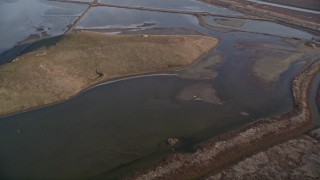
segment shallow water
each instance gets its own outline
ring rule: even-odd
[[[137,10],[107,7],[95,7],[90,10],[88,14],[76,28],[79,29],[88,29],[107,30],[112,32],[131,31],[136,31],[157,28],[176,28],[187,29],[205,33],[208,30],[199,25],[198,19],[193,15],[170,13]],[[265,34],[276,36],[292,38],[293,37],[303,39],[311,39],[312,35],[306,32],[268,21],[246,20],[236,19],[241,22],[242,20],[243,24],[240,28],[234,26],[231,18],[222,18],[214,16],[204,16],[204,19],[212,26],[225,29],[225,31],[246,31],[254,33]],[[229,22],[226,24],[220,24],[215,22],[214,19],[220,19]]]
[[[56,2],[45,0],[7,0],[3,1],[0,1],[0,53],[14,46],[18,43],[28,39],[28,36],[31,42],[45,37],[54,36],[62,34],[67,30],[67,25],[73,23],[76,19],[87,7],[87,5],[76,4]],[[32,37],[29,36],[33,35]]]
[[[0,178],[17,178],[21,177],[44,178],[61,177],[65,178],[94,177],[104,179],[111,177],[119,177],[160,160],[163,155],[170,153],[171,149],[165,144],[165,140],[170,137],[180,138],[183,142],[177,146],[177,150],[186,150],[192,145],[214,136],[242,126],[259,118],[286,112],[292,109],[292,100],[290,80],[305,66],[298,63],[283,75],[274,89],[268,90],[260,87],[251,75],[249,70],[254,58],[259,58],[254,51],[254,44],[266,43],[295,48],[292,44],[288,43],[282,38],[265,35],[241,32],[233,32],[225,33],[212,30],[200,26],[197,18],[189,15],[179,15],[175,14],[102,7],[95,7],[81,23],[78,28],[101,29],[105,28],[114,29],[132,28],[136,31],[148,29],[152,35],[153,28],[166,28],[166,32],[179,28],[194,31],[219,38],[220,42],[215,51],[223,53],[225,60],[221,67],[208,69],[218,71],[219,75],[215,80],[211,79],[198,81],[182,79],[174,75],[134,78],[107,84],[95,87],[68,101],[55,105],[3,118],[0,118]],[[224,103],[223,107],[199,101],[180,101],[176,97],[180,90],[185,87],[200,82],[213,85]],[[243,116],[240,112],[247,112],[250,116]],[[145,27],[141,27],[146,23],[152,25]]]
[[[208,12],[220,14],[235,15],[241,15],[241,13],[234,11],[230,10],[226,8],[214,6],[195,0],[99,0],[99,2],[112,4],[117,5],[133,6],[137,7],[156,8],[166,9],[185,10],[199,12]]]

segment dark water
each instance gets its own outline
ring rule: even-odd
[[[1,148],[1,174],[10,177],[29,176],[44,177],[48,176],[53,177],[79,177],[96,174],[105,169],[113,168],[121,164],[126,163],[156,151],[168,149],[163,142],[169,137],[189,138],[193,135],[209,128],[218,130],[229,129],[233,119],[239,116],[239,112],[231,104],[221,107],[199,102],[180,102],[175,99],[175,93],[183,87],[194,82],[185,80],[172,76],[160,76],[132,79],[94,88],[74,99],[61,104],[5,118],[0,120],[0,143],[7,146]],[[237,118],[239,122],[244,122],[246,118]]]
[[[234,32],[224,33],[207,29],[201,26],[195,17],[188,15],[178,15],[165,13],[125,10],[114,8],[97,8],[81,23],[80,27],[97,28],[114,27],[118,25],[122,28],[130,27],[134,24],[142,24],[146,22],[156,22],[158,28],[183,28],[219,38],[220,42],[216,50],[223,54],[225,61],[218,69],[219,75],[215,80],[203,80],[199,81],[182,79],[174,75],[162,75],[133,78],[97,86],[66,102],[0,119],[0,179],[29,178],[45,179],[50,178],[90,178],[105,179],[124,176],[140,168],[144,168],[158,161],[165,155],[173,151],[165,143],[166,138],[175,137],[183,141],[176,147],[177,151],[192,151],[192,145],[214,136],[242,126],[259,118],[286,112],[292,109],[292,97],[290,83],[296,73],[303,69],[306,64],[297,64],[291,67],[280,79],[275,88],[268,90],[259,86],[251,75],[249,69],[256,57],[252,47],[243,45],[249,42],[260,43],[266,43],[285,46],[294,46],[281,38],[264,35],[240,32]],[[199,82],[212,84],[215,88],[224,103],[223,107],[199,101],[183,101],[177,100],[176,96],[182,88]],[[250,116],[243,116],[240,112],[248,112]],[[119,19],[112,19],[118,13]],[[126,20],[133,15],[133,21]],[[90,17],[97,21],[89,21]],[[103,17],[110,17],[108,21]]]
[[[270,91],[257,86],[248,71],[250,64],[251,51],[236,49],[236,44],[243,41],[260,41],[278,44],[287,44],[278,38],[244,33],[225,33],[211,32],[214,36],[223,37],[222,43],[216,49],[224,53],[226,61],[219,71],[219,77],[215,80],[205,80],[201,82],[213,84],[225,104],[221,106],[195,101],[186,102],[177,100],[176,96],[180,89],[188,85],[200,82],[194,80],[184,80],[175,76],[165,76],[143,77],[120,81],[95,87],[75,98],[60,104],[0,119],[0,161],[1,177],[35,177],[39,178],[56,177],[86,177],[100,175],[105,177],[122,175],[137,167],[129,162],[139,159],[138,164],[142,167],[149,163],[147,158],[161,157],[172,150],[163,142],[170,137],[176,137],[183,140],[181,146],[182,150],[195,143],[253,121],[258,118],[290,110],[292,103],[290,88],[290,81],[295,73],[287,76],[275,90]],[[248,112],[251,116],[241,116],[241,111]],[[152,162],[159,160],[159,158],[155,158]],[[122,166],[129,163],[129,166]]]

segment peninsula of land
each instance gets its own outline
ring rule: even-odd
[[[58,102],[63,101],[96,84],[107,80],[113,78],[129,75],[139,74],[173,69],[191,64],[208,52],[217,45],[218,41],[216,38],[194,35],[183,36],[175,35],[168,36],[162,35],[131,35],[109,36],[99,33],[86,32],[68,34],[60,41],[56,45],[39,49],[16,58],[13,62],[5,64],[0,67],[0,95],[1,99],[0,104],[0,116],[15,113]]]

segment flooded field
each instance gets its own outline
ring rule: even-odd
[[[312,38],[312,34],[274,23],[254,20],[232,19],[210,16],[203,17],[211,27],[203,25],[195,15],[145,11],[110,7],[93,7],[75,29],[79,31],[86,30],[115,34],[138,33],[147,34],[201,34],[219,38],[219,45],[198,62],[182,71],[170,72],[160,75],[149,75],[101,84],[66,102],[6,117],[0,118],[0,178],[95,178],[99,179],[122,177],[159,161],[165,155],[173,152],[165,142],[167,138],[177,138],[182,141],[176,146],[176,151],[192,151],[192,145],[215,136],[243,126],[262,117],[267,117],[290,111],[293,107],[291,88],[291,82],[297,73],[301,72],[305,67],[320,57],[320,53],[315,49],[305,46],[305,42]],[[45,24],[47,15],[52,18],[63,16],[71,17],[78,16],[88,6],[75,4],[41,1],[34,0],[29,3],[22,1],[5,5],[17,7],[24,4],[41,3],[47,10],[29,17],[31,23],[18,39],[15,35],[21,31],[13,32],[0,28],[0,32],[11,33],[12,38],[0,40],[7,43],[0,46],[5,49],[13,46],[36,31],[33,26],[41,24],[46,29],[52,26],[51,30],[45,30],[51,36],[63,33],[68,22],[58,21],[62,25],[52,23]],[[208,5],[193,0],[173,1],[126,1],[100,0],[101,2],[125,5],[161,8],[175,8],[194,11],[204,11],[236,15],[238,14],[229,10]],[[281,61],[283,56],[293,53],[306,53],[288,65],[279,76],[272,81],[263,79],[252,72],[252,67],[266,56]],[[214,89],[222,104],[195,98],[179,98],[182,91],[199,84]],[[190,92],[200,97],[194,89]],[[14,22],[20,25],[18,17]],[[7,23],[5,21],[0,18],[0,23]],[[273,69],[267,71],[273,74]]]

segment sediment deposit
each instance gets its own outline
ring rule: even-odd
[[[203,143],[198,147],[196,152],[192,154],[173,154],[164,159],[162,162],[143,172],[138,173],[131,178],[135,179],[174,179],[187,179],[204,176],[208,174],[213,173],[233,162],[237,161],[244,157],[249,155],[255,152],[260,151],[272,145],[282,141],[308,128],[313,121],[313,116],[310,108],[309,99],[309,90],[314,77],[319,73],[320,61],[318,60],[312,64],[309,68],[300,74],[294,79],[292,88],[294,99],[294,107],[291,112],[277,117],[267,118],[259,120],[247,126],[247,127],[213,139]]]

